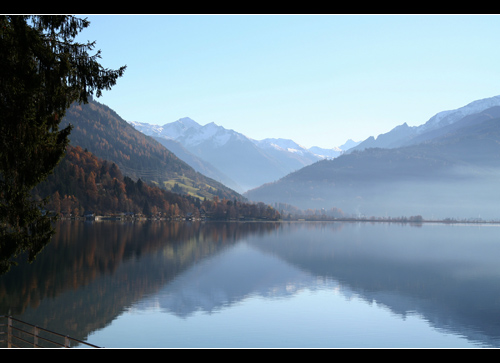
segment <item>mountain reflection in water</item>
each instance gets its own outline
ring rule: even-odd
[[[138,223],[102,222],[58,222],[56,237],[33,264],[21,263],[0,279],[0,314],[12,315],[22,320],[84,340],[107,328],[126,313],[152,310],[186,319],[200,314],[220,314],[249,299],[291,299],[302,291],[330,289],[384,308],[404,319],[408,316],[420,316],[436,329],[461,336],[479,346],[500,346],[500,323],[496,319],[500,312],[500,279],[498,225],[458,225],[426,224],[419,226],[379,223],[259,223],[255,222],[243,223],[176,223],[151,221]]]

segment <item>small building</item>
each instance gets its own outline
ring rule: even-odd
[[[84,218],[87,220],[95,220],[95,213],[91,211],[85,211],[84,214]]]

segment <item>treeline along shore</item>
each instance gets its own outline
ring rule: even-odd
[[[201,198],[186,194],[176,193],[156,185],[151,185],[139,179],[135,181],[129,177],[124,176],[116,164],[99,158],[80,147],[69,146],[66,155],[46,181],[37,186],[34,191],[34,198],[48,198],[46,210],[64,219],[72,218],[77,219],[131,219],[146,218],[175,220],[186,219],[219,219],[232,220],[249,219],[278,220],[280,216],[279,212],[270,206],[263,203],[251,203],[242,197],[230,199],[224,195],[224,191],[218,192],[211,198]]]
[[[47,180],[34,189],[34,198],[48,198],[47,210],[62,219],[91,220],[140,220],[144,219],[163,220],[212,220],[235,221],[322,221],[390,222],[419,224],[428,223],[500,223],[500,221],[484,220],[479,218],[461,219],[450,218],[440,219],[426,219],[420,215],[413,216],[381,217],[349,216],[340,209],[336,208],[316,210],[302,210],[280,202],[270,205],[260,202],[255,203],[240,199],[229,199],[223,194],[203,199],[187,194],[179,194],[154,185],[150,185],[139,179],[135,181],[123,175],[116,164],[99,158],[80,147],[69,146],[64,158]]]

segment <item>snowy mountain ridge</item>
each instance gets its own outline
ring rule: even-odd
[[[416,142],[420,142],[432,136],[432,132],[453,124],[463,119],[468,116],[474,115],[493,107],[500,106],[500,96],[496,96],[474,101],[460,108],[438,112],[422,125],[409,127],[406,122],[395,127],[387,133],[381,134],[376,137],[372,136],[363,141],[356,146],[351,148],[348,152],[359,151],[369,148],[394,148],[412,144]]]
[[[444,111],[438,113],[432,117],[425,123],[422,125],[415,127],[416,132],[420,134],[424,132],[451,124],[467,116],[478,113],[494,106],[500,106],[500,95],[493,97],[477,100],[457,109]]]
[[[268,138],[261,140],[255,140],[233,130],[227,129],[212,122],[203,126],[187,116],[174,122],[163,125],[156,125],[140,122],[130,121],[129,123],[144,134],[151,136],[158,136],[178,141],[186,146],[193,147],[205,142],[213,142],[214,146],[220,147],[227,143],[231,138],[239,140],[248,140],[252,142],[260,148],[267,148],[271,147],[287,152],[304,155],[309,154],[315,155],[318,159],[335,157],[345,150],[344,145],[354,146],[356,143],[351,140],[342,146],[329,149],[314,147],[308,149],[298,144],[294,140],[279,138]]]
[[[270,138],[262,140],[255,140],[233,130],[227,129],[212,122],[202,126],[187,116],[174,122],[163,125],[153,125],[141,122],[128,122],[137,130],[156,139],[166,145],[167,141],[179,143],[185,149],[181,154],[179,150],[179,157],[189,154],[213,166],[236,183],[237,187],[231,186],[238,191],[244,191],[278,179],[296,170],[325,158],[331,158],[340,155],[339,149],[323,150],[319,155],[298,144],[292,140],[280,138]],[[183,160],[189,164],[189,162],[186,156]]]

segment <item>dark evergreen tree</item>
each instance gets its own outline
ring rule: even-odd
[[[7,271],[13,263],[13,258],[24,252],[28,252],[28,260],[32,261],[36,255],[49,241],[54,232],[50,218],[44,211],[44,201],[32,200],[31,190],[48,176],[61,159],[68,143],[71,126],[60,129],[59,124],[69,106],[74,102],[87,103],[94,93],[99,97],[102,91],[111,88],[124,71],[125,67],[114,70],[105,69],[99,64],[100,50],[93,55],[88,54],[94,49],[95,42],[81,43],[74,42],[76,35],[90,24],[87,20],[69,16],[17,16],[1,15],[0,21],[0,273]]]

